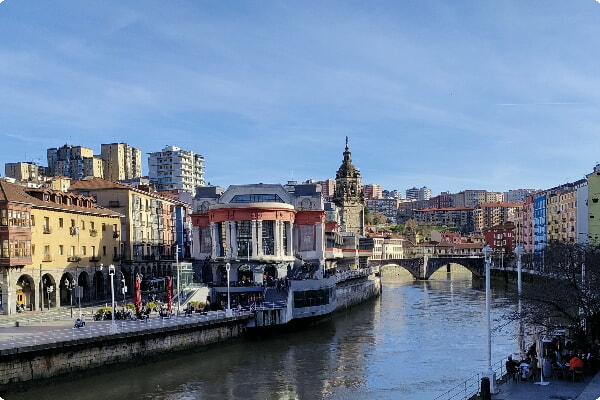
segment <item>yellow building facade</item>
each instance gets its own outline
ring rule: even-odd
[[[50,189],[29,188],[1,181],[0,186],[2,193],[0,197],[0,239],[2,243],[0,284],[2,296],[2,313],[11,314],[20,311],[44,310],[88,301],[105,299],[108,276],[107,266],[112,263],[119,250],[118,231],[123,215],[115,211],[98,206],[94,198]]]

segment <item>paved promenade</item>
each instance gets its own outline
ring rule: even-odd
[[[542,385],[537,382],[531,382],[509,381],[501,385],[499,393],[492,395],[492,400],[596,400],[600,399],[600,373],[593,377],[586,376],[584,382],[574,382],[567,380],[555,378],[546,380],[547,385]]]
[[[215,321],[227,318],[225,311],[211,311],[207,313],[194,313],[189,316],[182,315],[173,315],[169,318],[162,318],[153,313],[148,320],[114,320],[114,326],[111,320],[99,321],[93,321],[93,312],[96,307],[81,310],[86,323],[85,327],[79,328],[74,328],[74,322],[79,312],[73,314],[71,319],[69,309],[61,309],[43,312],[23,313],[11,316],[0,316],[0,353],[9,353],[15,349],[24,349],[29,347],[62,342],[86,338],[100,337],[117,333],[141,332],[148,330],[192,323]],[[247,311],[234,311],[234,317],[238,317],[251,314]]]

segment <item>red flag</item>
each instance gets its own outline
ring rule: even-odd
[[[134,293],[134,303],[136,310],[136,312],[139,312],[141,308],[141,296],[140,281],[140,277],[136,276],[135,280]]]
[[[172,311],[172,286],[171,277],[167,277],[166,280],[166,287],[167,305],[167,309],[170,314]]]

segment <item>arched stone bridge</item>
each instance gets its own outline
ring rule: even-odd
[[[370,260],[368,265],[373,266],[396,265],[402,267],[412,274],[416,279],[423,280],[427,280],[435,272],[439,269],[451,263],[457,264],[461,265],[470,271],[476,276],[481,277],[485,276],[485,266],[483,257],[420,257],[422,258],[399,259]]]

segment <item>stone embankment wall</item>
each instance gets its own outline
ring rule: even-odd
[[[361,303],[369,299],[381,295],[381,280],[378,276],[370,275],[371,276],[346,281],[338,285],[336,291],[338,305],[336,311],[345,309],[357,304]]]
[[[143,331],[72,340],[52,344],[0,351],[0,393],[21,389],[33,381],[43,382],[60,377],[66,379],[84,376],[95,369],[110,365],[138,363],[153,359],[165,354],[185,350],[196,350],[202,347],[227,341],[240,337],[246,329],[248,316],[241,316],[219,321],[198,322]]]

